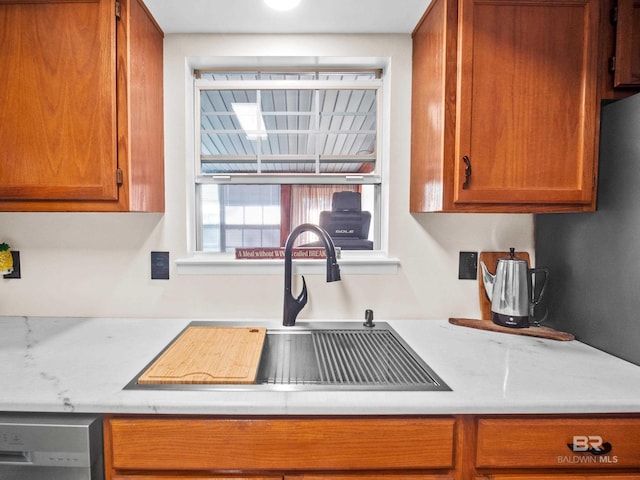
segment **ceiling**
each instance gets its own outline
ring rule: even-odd
[[[410,34],[425,11],[431,0],[302,0],[297,8],[288,12],[278,12],[267,7],[263,0],[144,0],[147,6],[165,34],[190,33],[291,34],[355,33],[360,34]]]
[[[377,88],[365,86],[376,79],[376,72],[346,73],[337,72],[299,73],[253,72],[232,73],[213,72],[203,73],[202,78],[211,82],[209,87],[201,89],[199,97],[201,124],[201,160],[202,172],[208,174],[270,173],[289,174],[337,173],[342,174],[370,173],[375,169],[377,130]],[[280,87],[276,89],[249,87],[243,88],[242,81],[280,81],[285,78],[291,81],[311,82],[314,77],[318,81],[344,82],[345,88],[327,88],[322,84],[316,88]],[[234,88],[215,87],[218,80],[222,83],[234,81]],[[238,111],[240,106],[246,106],[248,110]]]

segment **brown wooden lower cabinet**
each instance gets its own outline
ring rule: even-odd
[[[320,478],[363,480],[378,478],[429,480],[454,478],[448,474],[454,470],[454,430],[456,422],[453,417],[297,417],[207,417],[123,416],[105,418],[105,460],[107,479],[116,480],[174,479],[177,472],[186,476],[180,478],[238,478],[279,478],[313,480]]]
[[[234,417],[202,416],[106,416],[104,421],[106,480],[321,480],[538,480],[547,479],[570,480],[640,480],[640,415],[562,416],[513,415],[493,416],[458,415],[440,416]]]
[[[221,476],[217,475],[198,476],[186,475],[163,475],[159,474],[155,475],[115,475],[112,480],[183,480],[187,479],[192,480],[281,480],[284,478],[280,475],[270,476],[253,476],[239,475],[235,476],[225,475]]]
[[[153,475],[118,475],[112,476],[113,480],[219,480],[321,480],[325,479],[334,480],[438,480],[451,480],[455,477],[451,475],[439,475],[417,474],[406,473],[402,474],[351,474],[329,473],[323,473],[321,474],[310,474],[259,476],[248,476],[244,475],[234,476],[227,475],[219,476],[213,475],[213,476],[171,475],[170,476],[159,474]]]

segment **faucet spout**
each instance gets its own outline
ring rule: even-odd
[[[312,224],[301,224],[292,231],[287,239],[285,246],[284,302],[283,313],[283,326],[294,326],[299,312],[303,309],[307,302],[308,298],[306,283],[302,275],[303,284],[301,293],[297,297],[293,297],[292,292],[292,261],[293,245],[297,237],[301,234],[309,231],[318,235],[325,250],[327,270],[326,282],[340,281],[340,270],[337,262],[335,248],[333,241],[327,232],[319,226]]]

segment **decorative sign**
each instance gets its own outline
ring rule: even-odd
[[[282,247],[258,247],[254,248],[235,248],[235,259],[249,259],[253,260],[262,259],[284,259],[285,255],[285,249]],[[325,249],[322,247],[297,247],[292,250],[292,259],[326,259],[326,254]],[[336,247],[335,250],[337,258],[340,258],[340,249]]]

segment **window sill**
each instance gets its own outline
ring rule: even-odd
[[[283,261],[279,259],[271,260],[237,260],[233,254],[205,253],[196,253],[189,257],[176,260],[177,273],[183,275],[283,275]],[[342,256],[338,261],[342,273],[347,275],[360,274],[365,275],[396,274],[400,263],[399,259],[389,257],[381,251],[360,251],[346,252],[342,251]],[[324,260],[311,260],[295,259],[293,263],[293,271],[297,274],[326,274],[326,264]]]

